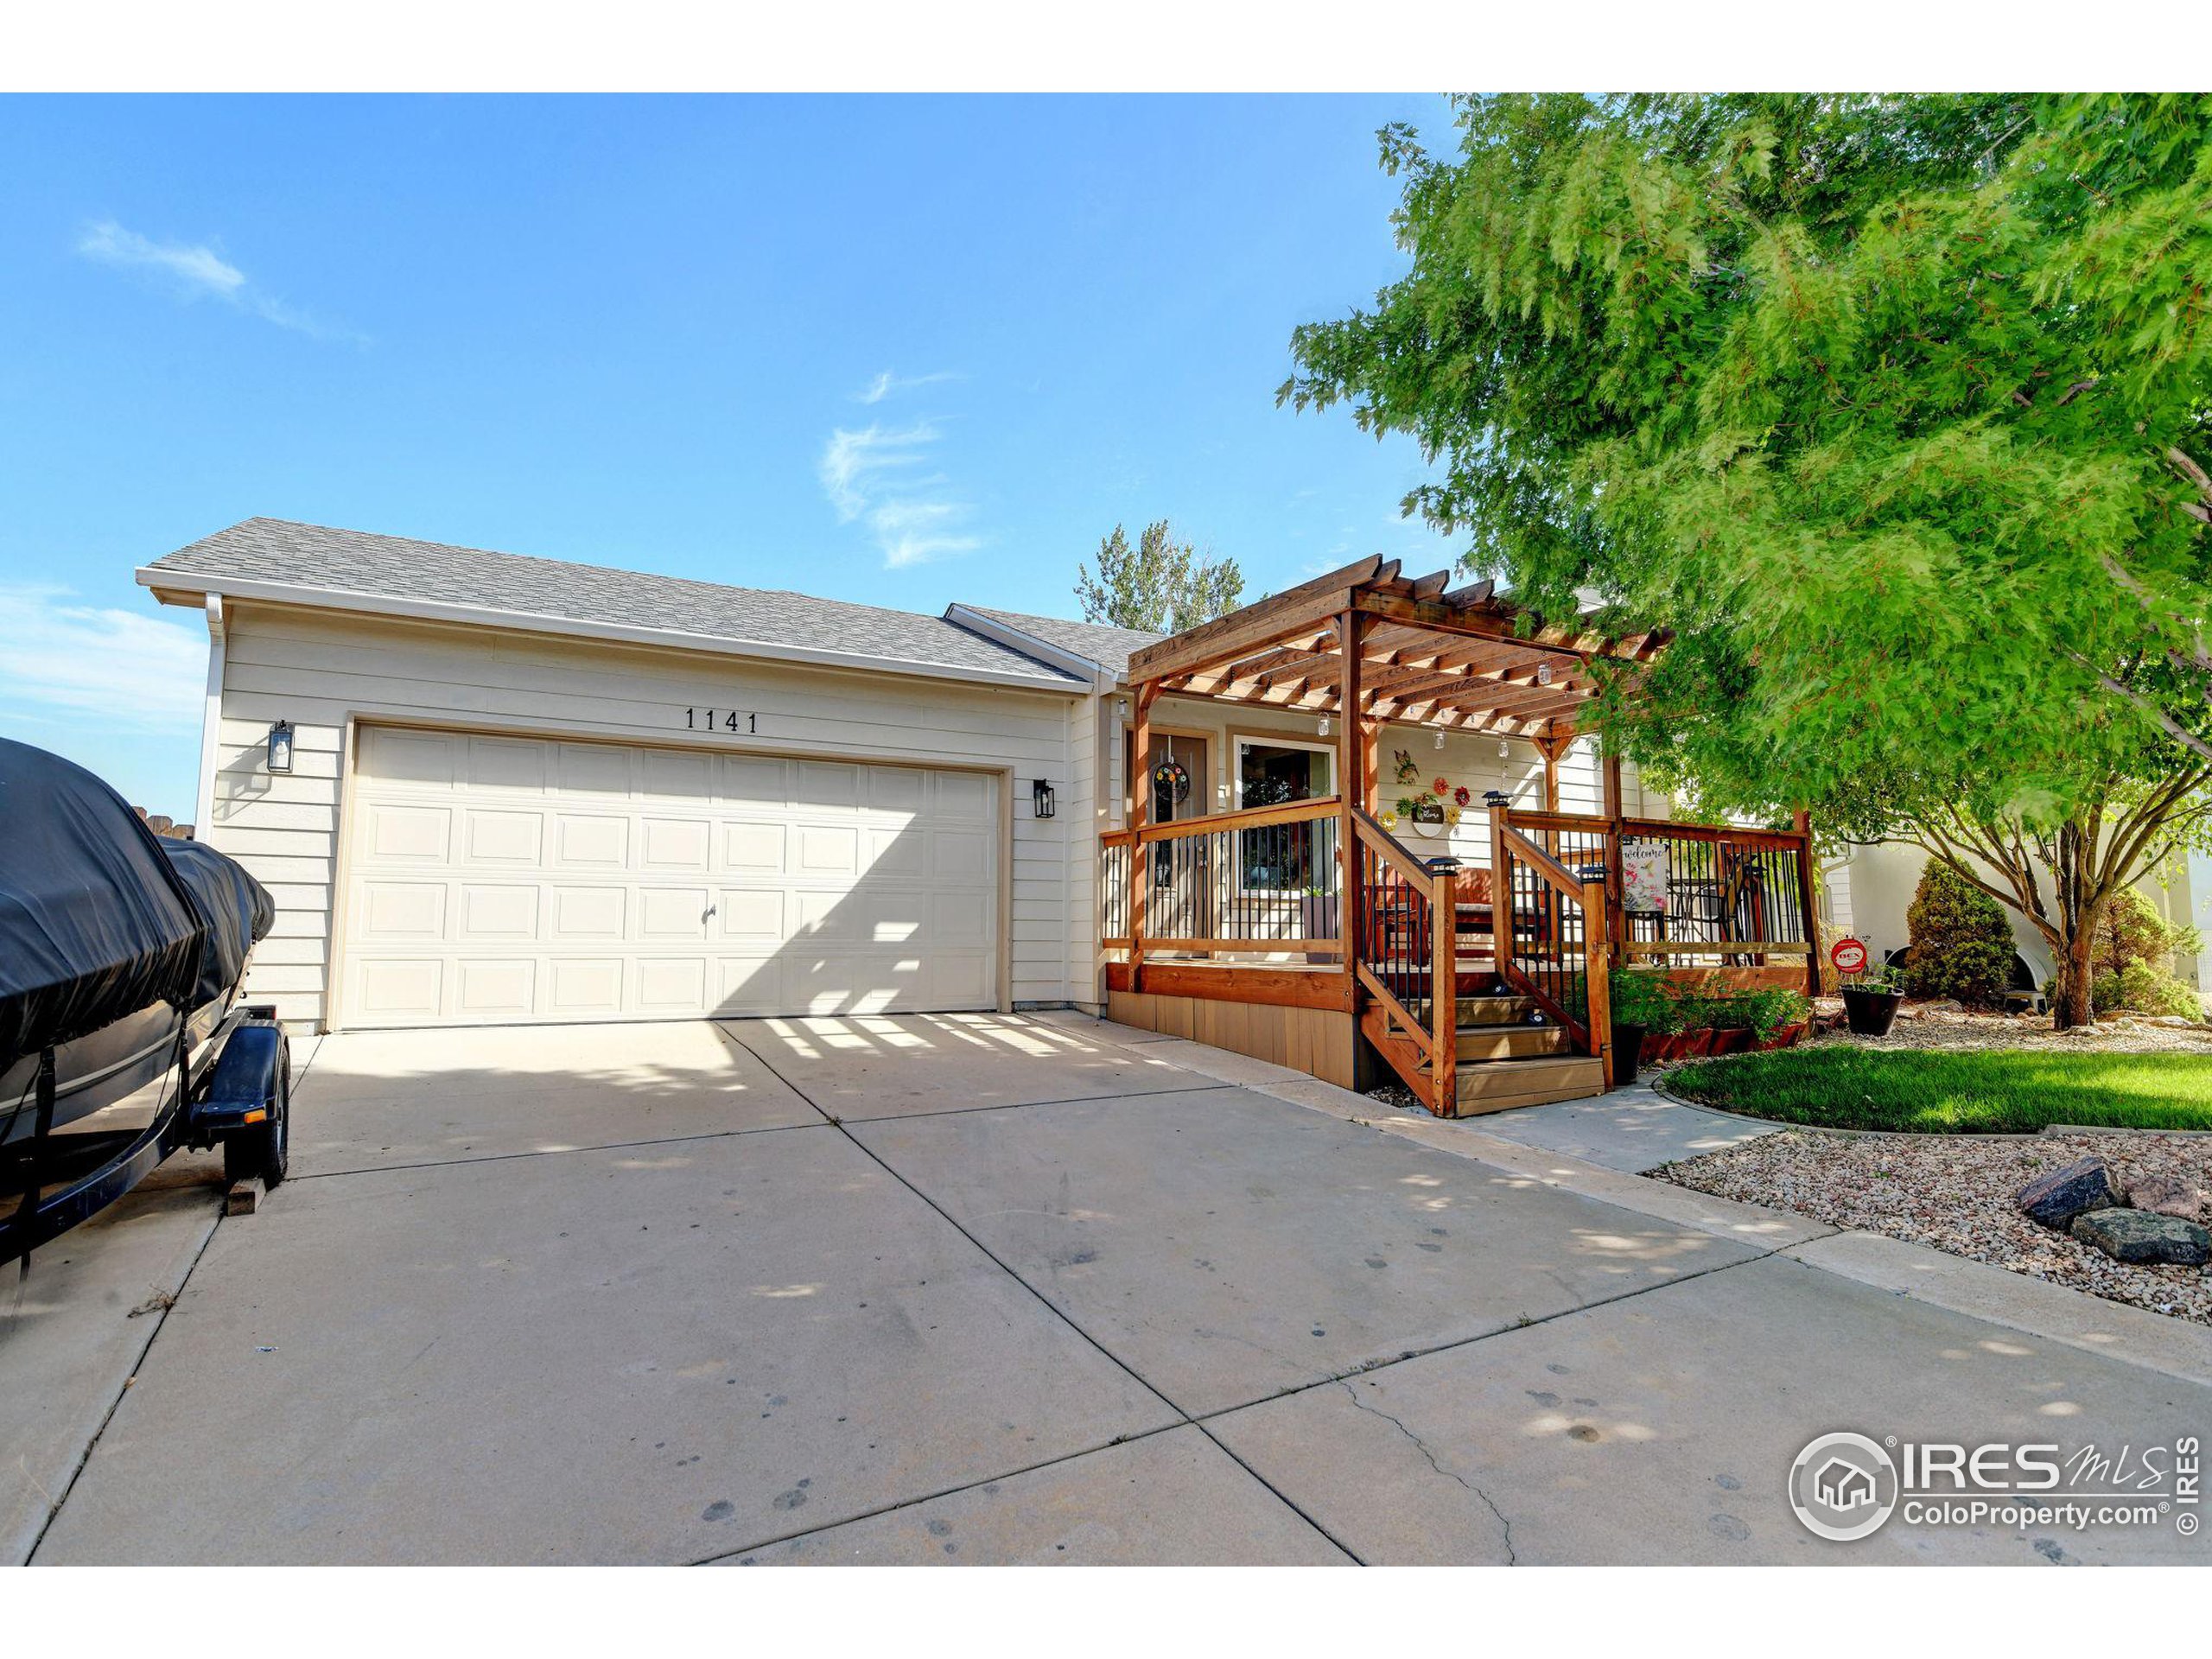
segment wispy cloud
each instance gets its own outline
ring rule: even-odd
[[[959,379],[962,376],[951,372],[939,372],[909,377],[900,377],[887,369],[879,374],[862,391],[854,394],[854,400],[865,405],[875,405],[895,393],[914,388]]]
[[[146,275],[187,301],[213,297],[278,327],[318,339],[340,339],[365,345],[365,337],[350,329],[330,324],[263,289],[209,245],[158,242],[108,219],[89,226],[79,237],[76,251],[90,261]]]
[[[207,657],[207,638],[189,626],[132,611],[76,604],[68,589],[33,585],[0,585],[0,633],[11,642],[0,658],[0,719],[9,726],[42,727],[83,716],[95,716],[107,726],[143,734],[184,736],[197,732],[202,715]]]
[[[862,429],[833,430],[817,468],[823,486],[841,523],[864,522],[874,537],[888,569],[903,568],[974,550],[982,541],[966,528],[973,511],[951,492],[949,480],[940,472],[926,470],[942,434],[933,422],[920,420],[901,426],[869,425]]]

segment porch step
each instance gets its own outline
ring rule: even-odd
[[[1532,1017],[1539,1013],[1539,1004],[1531,997],[1503,994],[1462,995],[1458,1001],[1458,1024],[1463,1027],[1472,1025],[1527,1025],[1532,1023]]]
[[[1535,1025],[1489,1023],[1463,1024],[1457,1032],[1457,1056],[1461,1063],[1528,1059],[1569,1053],[1568,1033],[1558,1025]]]
[[[1604,1091],[1602,1063],[1594,1056],[1562,1056],[1551,1058],[1479,1062],[1459,1068],[1456,1074],[1459,1111],[1461,1116],[1493,1112],[1520,1107],[1597,1096]]]

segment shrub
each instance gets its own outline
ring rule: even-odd
[[[2196,930],[2184,924],[2169,923],[2145,894],[2130,887],[2114,894],[2091,941],[2091,1002],[2094,1014],[2120,1012],[2201,1018],[2203,1010],[2196,992],[2170,971],[2176,954],[2195,956],[2202,945]]]
[[[1703,1029],[1750,1029],[1763,1039],[1811,1014],[1811,1003],[1801,993],[1787,990],[1732,991],[1702,988],[1670,981],[1660,971],[1616,969],[1610,979],[1612,1016],[1619,1023],[1640,1026],[1654,1036]]]
[[[2091,982],[2092,1012],[2101,1014],[2120,1012],[2202,1019],[2204,1012],[2196,991],[2178,979],[2142,962],[2128,962],[2116,972],[2096,973]]]
[[[2015,951],[2011,929],[1999,904],[1940,860],[1927,865],[1908,912],[1910,949],[1905,979],[1908,994],[1921,998],[1952,998],[1968,1007],[2000,1007],[2010,980]]]

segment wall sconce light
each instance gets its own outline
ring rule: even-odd
[[[1329,716],[1324,715],[1318,721],[1318,735],[1324,737],[1331,735],[1332,723]]]
[[[293,771],[294,745],[294,729],[289,721],[279,720],[270,727],[267,740],[267,769],[270,773],[289,774]]]
[[[1045,779],[1039,778],[1033,780],[1033,816],[1039,819],[1049,819],[1056,815],[1056,796],[1052,785]]]
[[[1483,798],[1486,806],[1495,809],[1510,804],[1510,797],[1501,790],[1492,789],[1485,791]]]

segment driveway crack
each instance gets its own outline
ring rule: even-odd
[[[1446,1467],[1422,1437],[1414,1432],[1400,1419],[1362,1398],[1350,1380],[1339,1381],[1357,1408],[1391,1424],[1417,1449],[1434,1471],[1452,1480],[1480,1501],[1499,1524],[1509,1566],[1517,1565],[1517,1556],[1513,1541],[1510,1522],[1494,1501],[1480,1488],[1453,1470]]]

